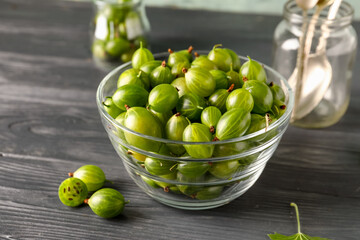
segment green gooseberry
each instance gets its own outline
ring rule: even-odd
[[[157,175],[166,175],[176,172],[176,167],[174,167],[176,164],[177,163],[169,160],[167,160],[159,159],[151,157],[147,157],[144,162],[145,168],[150,174]]]
[[[115,119],[115,122],[116,120],[119,124],[124,125],[124,121],[126,114],[126,112],[122,112],[122,113],[118,115]],[[123,130],[119,128],[117,128],[117,130],[116,134],[120,139],[125,140],[125,136]]]
[[[169,189],[170,191],[176,194],[181,194],[181,192],[177,186],[170,186]]]
[[[168,121],[172,116],[173,114],[171,110],[166,112],[158,112],[150,108],[147,108],[152,114],[158,118],[162,126],[165,126]]]
[[[144,88],[137,85],[131,84],[126,84],[128,85],[124,85],[117,89],[112,98],[113,101],[117,107],[124,111],[126,111],[126,105],[130,107],[140,106],[144,106],[146,105],[149,94]]]
[[[236,108],[241,108],[249,112],[251,112],[254,106],[254,101],[252,96],[249,91],[248,91],[244,89],[235,89],[235,90],[231,92],[226,100],[226,109],[229,110]]]
[[[171,111],[176,105],[179,99],[178,94],[178,92],[172,85],[168,84],[161,84],[156,86],[151,90],[151,91],[148,98],[149,107],[157,112],[163,113],[166,112]]]
[[[206,125],[198,123],[192,123],[186,127],[183,133],[183,141],[190,142],[208,142],[212,141],[213,137],[211,133],[209,128]],[[187,152],[191,157],[196,158],[210,158],[212,155],[214,149],[214,145],[208,144],[201,144],[199,145],[184,145],[185,148]]]
[[[246,141],[242,141],[240,142],[229,143],[221,144],[216,144],[213,154],[214,157],[218,157],[229,156],[239,154],[247,150],[251,147],[251,144]]]
[[[273,104],[273,96],[271,91],[269,87],[263,82],[255,80],[247,80],[249,81],[245,81],[243,88],[250,92],[253,98],[254,102],[254,106],[252,111],[255,113],[263,114],[271,110],[271,108]]]
[[[147,74],[141,70],[137,70],[133,68],[129,69],[128,69],[121,73],[118,79],[117,84],[117,88],[121,87],[121,86],[129,84],[133,84],[141,86],[148,90],[150,86],[150,81]]]
[[[274,100],[281,101],[281,102],[285,102],[285,94],[282,88],[278,85],[272,82],[270,82],[269,86],[271,91],[272,91],[273,96]]]
[[[157,118],[145,108],[141,107],[133,107],[128,109],[124,121],[124,126],[136,132],[146,135],[160,138],[163,136],[163,132],[161,124]],[[124,133],[126,141],[131,145],[138,148],[149,151],[155,151],[155,152],[159,150],[161,146],[161,142],[156,141],[147,139],[143,137],[135,135],[130,132],[126,131]]]
[[[186,84],[189,90],[193,93],[199,95],[197,96],[205,97],[209,96],[214,92],[216,85],[216,83],[214,79],[211,74],[207,70],[199,68],[191,68],[187,70],[185,69],[184,68]]]
[[[226,49],[220,48],[218,48],[222,46],[222,44],[218,44],[213,47],[213,49],[209,52],[208,57],[208,59],[212,61],[218,68],[219,69],[225,72],[228,72],[232,63],[232,58],[228,51]]]
[[[123,111],[117,107],[114,103],[112,99],[113,98],[109,96],[107,97],[106,97],[105,101],[102,102],[103,106],[106,111],[112,118],[115,118]]]
[[[195,52],[196,59],[195,57],[194,61],[191,64],[191,68],[201,68],[209,71],[218,69],[218,67],[212,61],[207,58],[207,56],[203,55],[197,55],[199,54]]]
[[[141,42],[140,44],[140,48],[135,51],[132,57],[132,64],[133,68],[138,69],[145,63],[154,60],[154,56],[153,55],[147,48],[143,47],[143,43]]]
[[[145,176],[141,175],[140,176],[144,182],[150,186],[150,187],[155,188],[159,188],[160,186],[153,180]]]
[[[230,69],[226,74],[228,79],[229,85],[234,84],[234,89],[237,89],[242,87],[244,82],[243,81],[241,77],[240,79],[238,72],[235,72],[233,69],[232,65],[231,64]]]
[[[116,38],[109,40],[106,44],[105,48],[107,53],[113,58],[120,57],[120,55],[126,52],[127,52],[130,47],[130,43],[126,40],[121,38]]]
[[[86,185],[89,192],[92,192],[97,190],[101,188],[104,184],[106,180],[105,174],[104,173],[100,167],[93,165],[84,165],[76,170],[75,172],[69,174],[70,177],[74,177],[79,179],[83,181]]]
[[[210,128],[210,132],[213,133],[215,133],[215,129],[218,122],[222,115],[220,110],[216,107],[212,106],[209,106],[202,111],[201,116],[201,123],[205,125]]]
[[[226,101],[230,93],[233,91],[234,85],[232,84],[227,90],[225,89],[220,89],[216,90],[213,94],[209,96],[208,101],[211,106],[215,106],[216,107],[220,110],[222,114],[226,112]]]
[[[109,57],[105,49],[105,42],[101,40],[98,39],[93,42],[92,49],[93,56],[101,60],[105,60]]]
[[[251,113],[241,108],[236,108],[228,111],[221,117],[216,127],[216,138],[219,140],[224,140],[239,137],[245,134],[250,125],[251,117]]]
[[[153,88],[160,84],[168,83],[169,85],[173,80],[173,76],[169,67],[166,66],[166,62],[164,61],[163,61],[160,66],[156,67],[150,74],[150,79],[151,87],[153,87]]]
[[[161,181],[153,180],[159,186],[165,191],[163,192],[169,192],[171,188],[174,192],[175,189],[173,188],[176,187],[175,185],[170,183]],[[160,177],[167,180],[175,180],[177,177],[177,171],[173,171],[172,173],[167,175],[162,175],[158,177]]]
[[[172,84],[178,91],[179,98],[183,96],[184,94],[189,93],[190,93],[190,92],[186,85],[186,81],[184,77],[180,77],[178,78],[177,78],[171,82],[171,86]]]
[[[125,17],[125,13],[121,8],[114,6],[110,4],[105,4],[101,10],[102,14],[107,18],[109,22],[113,22],[117,25],[118,23],[123,21]]]
[[[223,190],[224,186],[218,185],[220,186],[214,186],[204,187],[199,191],[196,193],[195,198],[199,200],[209,200],[214,199],[220,196]]]
[[[189,62],[188,58],[183,54],[178,52],[173,52],[169,47],[168,51],[169,53],[168,62],[167,62],[170,67],[172,67],[179,63]]]
[[[210,167],[209,171],[214,177],[221,179],[230,179],[237,171],[240,165],[241,164],[237,161],[239,160],[230,160],[228,161],[216,162],[212,164],[211,169]]]
[[[118,30],[120,37],[121,37],[125,39],[127,39],[127,35],[126,24],[125,22],[121,22],[121,24],[120,22],[118,26]]]
[[[236,53],[232,50],[227,48],[224,48],[230,55],[232,59],[232,62],[233,70],[239,72],[239,71],[241,67],[241,63],[240,59]]]
[[[211,165],[207,162],[180,162],[178,165],[177,169],[180,173],[186,177],[195,178],[195,177],[199,177],[203,175],[210,169]]]
[[[132,57],[135,51],[135,49],[134,48],[130,48],[129,50],[121,55],[120,60],[124,63],[128,62],[132,60]]]
[[[196,121],[200,120],[202,110],[207,106],[205,99],[195,94],[191,93],[185,93],[179,100],[176,106],[176,111],[179,112],[190,120],[192,121]]]
[[[253,60],[248,56],[249,61],[245,62],[241,67],[239,74],[241,79],[256,80],[266,83],[267,78],[266,73],[264,68],[261,64],[254,60]]]
[[[286,110],[286,106],[284,102],[280,101],[281,100],[274,99],[272,109],[271,107],[271,111],[275,117],[275,118],[279,118],[284,114]]]
[[[134,162],[144,162],[146,158],[146,156],[135,151],[129,149],[126,153],[133,158],[137,160]]]
[[[86,198],[88,194],[88,190],[86,184],[81,180],[77,178],[68,178],[61,183],[58,190],[58,194],[59,198],[63,204],[67,206],[74,207],[81,205]]]
[[[229,83],[228,78],[225,72],[224,72],[220,70],[211,70],[210,73],[213,77],[216,83],[216,85],[215,89],[227,89],[229,87]]]
[[[240,169],[238,170],[242,170],[244,169],[256,160],[259,154],[260,153],[256,153],[252,154],[248,156],[237,159],[240,165]]]
[[[188,49],[178,51],[179,54],[182,54],[187,58],[189,62],[192,62],[193,61],[192,50],[193,52],[193,47],[191,46],[189,46]]]
[[[174,78],[184,77],[185,76],[185,72],[184,74],[183,69],[189,69],[191,67],[190,63],[186,61],[187,62],[181,62],[174,64],[172,68],[171,67],[171,72]]]
[[[150,75],[150,74],[153,70],[161,65],[162,61],[158,60],[152,60],[154,61],[150,61],[143,64],[140,68],[140,70],[144,72],[148,75]]]
[[[185,129],[190,123],[190,121],[179,113],[177,113],[171,117],[166,124],[165,129],[165,137],[168,139],[178,141],[182,141],[183,139],[183,133]],[[178,156],[184,154],[186,150],[185,149],[181,144],[174,144],[168,143],[167,145],[170,151],[174,154]]]
[[[120,88],[122,86],[129,84],[137,85],[141,87],[145,88],[145,86],[143,82],[140,78],[141,74],[141,70],[139,74],[135,75],[126,74],[126,78],[124,74],[123,76],[124,73],[128,73],[126,71],[122,74],[120,76],[117,83],[117,87]],[[128,70],[133,70],[137,71],[134,69],[130,69]],[[147,87],[146,89],[148,89]]]
[[[184,175],[180,172],[178,172],[177,175],[177,181],[181,183],[185,183],[185,184],[178,184],[176,185],[180,191],[181,192],[186,195],[190,196],[195,194],[202,189],[202,186],[192,185],[186,185],[187,182],[188,183],[199,183],[204,182],[205,178],[205,176],[203,175],[195,177],[188,177]]]
[[[101,217],[106,218],[112,218],[118,215],[123,212],[124,206],[129,203],[129,201],[125,201],[123,196],[121,193],[114,189],[109,188],[105,188],[97,191],[88,199],[85,200],[85,203],[87,203],[95,214]]]
[[[246,135],[249,134],[256,132],[265,128],[266,128],[266,117],[258,114],[251,114],[251,123],[246,133]]]
[[[161,155],[168,156],[172,156],[172,155],[168,147],[166,146],[168,145],[163,144],[165,145],[162,145],[160,149],[157,153]]]

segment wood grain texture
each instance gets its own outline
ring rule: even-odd
[[[355,68],[350,107],[344,117],[337,125],[321,130],[307,130],[290,127],[273,157],[258,181],[247,193],[225,206],[216,209],[203,211],[187,211],[170,208],[153,200],[140,190],[128,176],[120,160],[113,149],[100,122],[95,102],[96,87],[105,73],[94,66],[89,49],[88,23],[92,13],[91,4],[64,1],[28,0],[0,0],[0,194],[0,239],[235,239],[254,240],[267,239],[266,234],[276,231],[285,234],[293,234],[296,230],[294,213],[288,204],[293,201],[298,202],[304,232],[310,235],[326,237],[339,240],[358,240],[360,233],[360,111],[360,68]],[[168,48],[181,49],[191,44],[198,49],[207,49],[219,42],[243,55],[249,55],[266,63],[271,63],[271,44],[273,31],[280,18],[251,15],[150,8],[147,12],[152,26],[151,46],[154,52],[164,51]],[[88,207],[69,208],[61,204],[57,196],[57,189],[68,173],[85,164],[95,164],[103,168],[107,176],[131,203],[127,205],[123,215],[111,220],[104,220],[94,215]],[[360,23],[354,23],[355,28],[360,32]]]

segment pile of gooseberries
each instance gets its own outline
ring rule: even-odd
[[[100,167],[93,165],[84,165],[72,173],[67,174],[71,177],[62,182],[59,187],[58,192],[59,198],[63,204],[72,207],[77,207],[84,203],[89,205],[93,212],[99,216],[105,218],[112,218],[122,213],[125,205],[129,202],[125,200],[121,193],[114,189],[110,188],[105,188],[101,189],[106,181],[105,174]],[[90,192],[94,192],[89,199],[88,196]]]
[[[247,61],[241,65],[239,57],[233,50],[224,48],[219,43],[206,55],[194,54],[191,46],[187,49],[175,52],[170,49],[168,59],[155,60],[153,54],[143,46],[136,50],[132,58],[132,68],[123,71],[118,78],[116,90],[112,96],[108,96],[104,99],[103,106],[107,113],[119,123],[129,129],[144,135],[177,141],[192,142],[202,142],[221,141],[236,138],[265,129],[283,115],[285,111],[285,94],[281,87],[273,82],[267,83],[266,71],[262,65],[249,57]],[[117,134],[121,140],[130,145],[142,150],[164,155],[186,158],[194,158],[194,162],[190,161],[176,161],[165,160],[143,155],[132,150],[128,151],[150,174],[184,183],[193,182],[210,182],[219,179],[229,179],[240,168],[250,164],[253,159],[249,158],[215,162],[211,163],[195,160],[230,155],[237,149],[244,149],[251,147],[245,142],[235,143],[231,145],[209,144],[193,145],[169,143],[165,144],[118,129]],[[185,185],[175,185],[153,180],[148,177],[139,174],[145,183],[154,188],[160,187],[169,192],[180,193],[201,200],[210,199],[219,196],[224,186],[204,187]]]

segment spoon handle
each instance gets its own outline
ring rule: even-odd
[[[296,119],[296,114],[298,107],[299,109],[299,104],[301,96],[302,88],[302,81],[304,68],[303,65],[305,60],[304,57],[304,50],[305,38],[307,26],[307,10],[303,10],[302,13],[303,17],[302,30],[301,28],[302,35],[300,35],[299,41],[299,45],[297,57],[296,68],[294,69],[298,69],[296,77],[295,88],[295,97],[294,108],[292,113],[291,122],[295,121]]]
[[[328,25],[325,23],[321,26],[322,32],[322,34],[319,40],[318,47],[317,45],[316,52],[320,52],[321,50],[325,50],[326,48],[327,43],[327,39],[330,33]],[[342,1],[343,0],[335,0],[330,9],[328,13],[327,20],[334,20],[335,18]]]

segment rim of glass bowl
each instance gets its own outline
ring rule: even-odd
[[[103,100],[102,91],[105,85],[115,73],[117,73],[122,69],[127,70],[131,63],[131,61],[119,66],[106,75],[100,83],[97,90],[96,97],[97,106],[100,111],[101,115],[105,118],[115,126],[123,130],[146,139],[153,140],[158,142],[167,143],[186,145],[206,145],[223,144],[240,142],[242,141],[251,139],[265,133],[265,129],[260,130],[251,134],[246,135],[236,138],[224,140],[208,142],[192,142],[178,141],[146,135],[134,131],[122,125],[113,119],[106,111],[102,104]],[[266,132],[270,132],[271,130],[276,128],[285,123],[290,117],[291,112],[293,108],[294,102],[294,98],[293,91],[288,83],[284,77],[279,73],[270,67],[263,63],[258,61],[259,63],[263,65],[266,70],[271,72],[286,86],[288,94],[288,101],[285,113],[281,117],[268,127]],[[159,58],[163,59],[168,57],[169,52],[163,52],[154,54],[155,59]],[[243,61],[241,62],[248,60],[248,58],[240,55],[237,56]],[[196,51],[200,54],[206,54],[210,51],[200,50],[202,51]]]
[[[127,7],[131,7],[136,6],[141,4],[142,0],[132,0],[128,2],[126,2],[120,3],[116,1],[118,0],[93,0],[94,4],[98,5],[100,7],[104,5],[108,4],[116,6]]]

